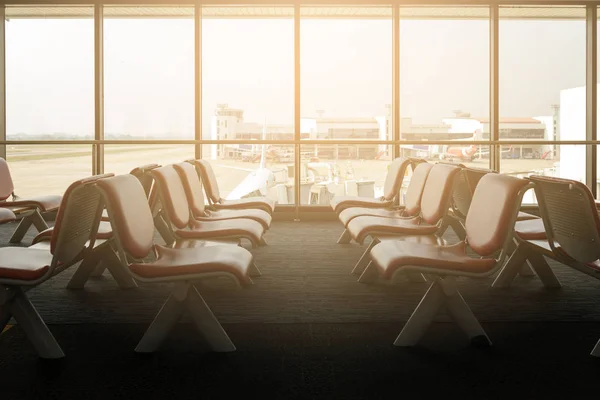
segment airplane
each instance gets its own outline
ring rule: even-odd
[[[439,155],[440,160],[447,160],[452,161],[453,159],[457,159],[461,161],[473,161],[477,156],[481,157],[485,155],[489,156],[489,146],[480,146],[472,145],[460,147],[452,146],[447,148],[445,152]],[[501,155],[512,152],[512,145],[507,149],[503,149],[500,151]]]
[[[473,161],[477,152],[477,146],[473,145],[461,147],[453,146],[449,146],[445,152],[439,154],[440,160],[449,160],[458,159],[462,161]]]
[[[251,197],[267,196],[267,191],[277,183],[274,172],[265,167],[266,144],[261,145],[260,163],[258,169],[249,169],[224,165],[219,165],[217,166],[250,172],[238,186],[226,196],[226,200],[232,200]],[[263,126],[263,132],[262,139],[266,140],[266,127],[267,125],[265,117],[265,122]]]

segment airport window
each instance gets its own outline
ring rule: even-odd
[[[104,7],[104,127],[106,139],[194,139],[194,8],[118,7]]]
[[[489,150],[487,146],[473,146],[465,142],[472,140],[484,140],[489,138],[488,124],[489,108],[489,7],[400,7],[400,112],[401,116],[400,133],[401,140],[456,140],[457,145],[401,145],[402,155],[424,157],[430,160],[451,159],[486,169],[489,165]]]
[[[586,9],[581,6],[540,7],[534,6],[502,6],[499,10],[499,47],[500,139],[536,140],[585,140],[586,84],[585,68],[586,64]],[[585,146],[547,145],[513,146],[511,151],[502,153],[501,172],[520,176],[524,173],[570,178],[585,182]],[[509,136],[503,136],[503,130],[510,131]]]
[[[6,139],[10,141],[82,140],[94,138],[94,10],[90,7],[45,7],[45,17],[31,12],[30,7],[7,7],[5,27],[6,61]],[[91,175],[92,170],[92,145],[73,144],[69,145],[24,145],[8,144],[5,148],[16,194],[22,197],[27,196],[63,193],[72,181]]]
[[[399,139],[424,143],[399,145],[400,155],[461,162],[467,166],[492,167],[490,148],[498,153],[500,172],[520,176],[540,174],[586,181],[586,145],[544,144],[539,141],[585,141],[586,133],[586,6],[576,6],[499,5],[499,135],[492,135],[490,112],[490,13],[487,5],[441,6],[399,6],[399,32],[393,32],[392,6],[300,6],[300,116],[300,132],[295,131],[294,8],[289,6],[220,6],[204,4],[201,9],[201,47],[196,50],[194,6],[103,6],[103,51],[104,139],[138,141],[121,146],[101,144],[105,172],[127,172],[136,164],[175,162],[195,157],[198,144],[150,144],[149,140],[191,140],[199,129],[202,140],[239,142],[201,144],[202,156],[213,164],[228,196],[267,193],[280,204],[295,204],[295,186],[301,182],[299,205],[320,204],[325,198],[341,194],[346,181],[373,181],[375,197],[381,189],[381,175],[393,158],[393,84],[399,87]],[[6,6],[6,140],[40,140],[40,144],[10,144],[3,146],[20,195],[43,194],[42,183],[59,194],[69,183],[103,164],[92,157],[93,145],[76,143],[82,139],[94,139],[94,8],[87,6]],[[261,170],[268,170],[268,187],[241,185]],[[195,50],[201,51],[201,92],[196,105]],[[398,38],[400,80],[393,82],[394,37]],[[328,192],[304,196],[308,183],[326,185]],[[315,173],[307,163],[328,165],[327,173]],[[472,144],[497,137],[503,145]],[[42,174],[52,177],[46,182],[27,184]],[[74,142],[58,145],[43,143],[55,139]],[[200,126],[195,126],[197,104],[201,113]],[[296,149],[300,152],[300,166],[294,166]],[[306,139],[328,142],[306,144]],[[370,146],[363,141],[384,141]],[[442,146],[435,141],[453,141]],[[302,177],[293,176],[298,167]]]
[[[205,145],[201,156],[211,162],[219,180],[220,193],[226,198],[241,197],[262,193],[282,204],[294,204],[294,178],[287,173],[294,170],[293,145],[253,145],[252,140],[293,140],[294,124],[294,11],[292,7],[249,7],[245,6],[215,7],[207,6],[202,8],[202,138],[209,140],[219,139],[218,133],[211,130],[214,120],[224,128],[220,139],[233,140],[250,140],[246,143]]]

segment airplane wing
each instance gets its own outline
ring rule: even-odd
[[[226,200],[237,200],[255,192],[257,196],[266,195],[270,172],[268,169],[260,169],[252,172],[231,192],[226,196]]]

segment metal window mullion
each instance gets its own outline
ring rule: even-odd
[[[596,140],[597,134],[597,4],[591,4],[587,6],[586,15],[586,140]],[[586,185],[590,188],[595,198],[597,195],[597,146],[589,144],[586,148]]]
[[[5,141],[6,139],[6,17],[6,8],[2,5],[0,8],[0,140]],[[6,145],[0,145],[0,157],[7,159],[6,146]]]
[[[194,77],[195,81],[195,107],[194,112],[195,116],[194,135],[195,140],[202,141],[203,132],[202,125],[203,122],[202,117],[202,5],[196,2],[194,10],[194,26],[195,38],[194,55],[195,73]],[[202,143],[196,143],[194,146],[194,155],[195,159],[202,159]]]
[[[301,149],[300,145],[301,133],[301,82],[300,69],[301,65],[300,54],[300,2],[294,3],[294,91],[294,157],[295,161],[294,166],[294,201],[295,205],[294,210],[294,220],[299,222],[300,218],[299,214],[301,197],[300,195],[301,189],[301,181],[300,177],[301,171]]]
[[[393,56],[392,61],[392,81],[393,87],[392,110],[392,124],[393,132],[392,139],[395,143],[400,140],[401,113],[400,112],[400,28],[400,9],[398,5],[393,5],[392,18],[392,47],[393,45],[392,52]],[[399,143],[392,146],[392,156],[395,158],[401,155]]]
[[[490,15],[489,21],[490,25],[489,37],[490,65],[490,105],[490,110],[489,127],[490,133],[489,137],[490,141],[499,141],[499,9],[497,4],[492,4],[489,9]],[[490,155],[489,166],[491,170],[500,171],[500,156],[501,145],[495,145],[490,147]]]
[[[103,33],[103,4],[94,4],[94,92],[95,114],[94,134],[95,140],[104,140],[104,75],[103,68],[104,64],[103,51],[104,38]],[[94,144],[92,148],[92,175],[100,174],[104,173],[104,144]]]

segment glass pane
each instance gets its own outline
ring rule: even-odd
[[[586,145],[533,145],[531,146],[513,146],[511,151],[503,152],[501,162],[501,173],[507,174],[520,177],[527,177],[533,175],[538,175],[573,179],[585,183],[586,175]],[[523,203],[537,203],[533,190],[526,193]],[[537,157],[528,157],[531,154],[546,154],[545,156]],[[503,146],[505,151],[511,146]]]
[[[260,8],[244,7],[217,8],[209,7],[202,10],[209,17],[202,20],[202,115],[203,119],[202,138],[216,140],[222,139],[229,140],[265,139],[282,140],[292,140],[294,135],[294,47],[293,8],[275,8],[283,13],[279,16],[267,18],[261,17]],[[240,15],[258,15],[254,18],[235,18]],[[265,124],[269,127],[263,134],[262,128]]]
[[[456,8],[401,7],[400,36],[400,110],[402,119],[400,126],[401,138],[408,140],[463,140],[467,139],[482,140],[484,122],[489,116],[489,20],[485,19],[489,12],[488,7]]]
[[[76,180],[87,177],[92,175],[92,145],[7,145],[7,160],[14,185],[14,192],[17,196],[22,197],[48,195],[62,195],[69,185]]]
[[[227,145],[223,144],[215,145],[216,149],[210,153],[204,150],[203,158],[209,161],[215,173],[218,183],[220,195],[226,199],[238,199],[246,197],[265,196],[273,200],[278,204],[294,204],[294,145],[258,145],[250,143],[241,144]]]
[[[128,173],[134,168],[149,164],[155,164],[164,165],[183,162],[194,158],[194,145],[171,145],[137,144],[135,145],[104,145],[105,159],[105,170],[107,173],[124,174]]]
[[[490,169],[490,146],[486,145],[474,145],[464,142],[457,141],[457,145],[430,145],[426,144],[412,145],[400,145],[400,156],[421,158],[433,162],[437,162],[442,161],[462,164],[468,167]],[[508,149],[504,147],[504,152]]]
[[[585,91],[586,35],[585,7],[549,7],[532,7],[508,6],[500,8],[499,42],[500,78],[500,133],[500,139],[533,140],[585,140]],[[547,125],[553,123],[553,129],[547,129],[541,135],[540,121]],[[536,158],[546,153],[541,151],[530,156]],[[523,157],[529,157],[531,153],[525,153]]]
[[[45,18],[41,15],[22,19],[7,19],[6,24],[6,131],[8,140],[81,139],[94,139],[94,35],[93,8],[87,7],[76,7],[71,9],[82,11],[80,15],[67,18]],[[28,7],[11,7],[11,12],[27,11]]]
[[[368,198],[375,198],[383,196],[383,186],[391,160],[391,146],[374,144],[370,145],[342,145],[332,144],[320,145],[301,145],[301,205],[329,205],[332,198],[336,196],[356,196]]]
[[[194,29],[193,8],[189,8],[184,15],[170,17],[166,16],[151,18],[135,16],[147,11],[149,7],[106,7],[104,18],[104,35],[105,139],[194,139]],[[110,17],[127,11],[131,11],[123,17]]]
[[[345,140],[351,139],[366,140],[383,140],[390,139],[390,124],[392,92],[392,19],[380,16],[337,19],[325,16],[331,14],[331,8],[328,8],[328,13],[321,18],[302,18],[300,23],[301,69],[301,114],[303,119],[302,138]],[[375,14],[384,15],[389,8],[381,7],[380,12]]]

